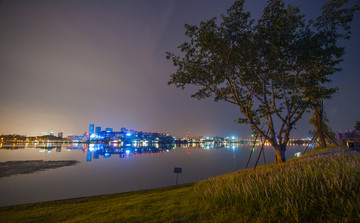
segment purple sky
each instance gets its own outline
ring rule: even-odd
[[[185,40],[184,23],[197,24],[202,20],[217,16],[228,8],[234,1],[206,0],[127,0],[0,0],[0,134],[15,133],[29,135],[40,135],[44,132],[52,131],[66,134],[83,134],[88,128],[89,123],[118,130],[122,127],[138,130],[161,132],[166,132],[181,138],[189,131],[194,135],[228,136],[233,135],[244,137],[249,136],[250,126],[237,124],[233,121],[239,116],[238,109],[232,105],[221,102],[216,103],[209,99],[199,101],[189,97],[195,90],[190,87],[183,91],[167,84],[169,77],[175,70],[170,61],[165,60],[165,51],[176,52],[178,45]],[[353,128],[355,121],[360,121],[360,87],[359,64],[360,44],[360,17],[358,13],[352,22],[353,34],[351,40],[345,42],[346,50],[342,72],[333,75],[334,85],[339,86],[340,92],[326,102],[327,115],[334,130],[343,130]],[[259,17],[266,0],[247,0],[246,8]],[[319,1],[316,6],[312,1],[288,0],[296,4],[303,3],[304,10],[310,15],[315,14],[323,1]],[[307,136],[309,128],[306,115],[294,131],[293,136]]]

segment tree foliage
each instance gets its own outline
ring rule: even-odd
[[[300,8],[285,4],[283,0],[269,0],[261,18],[255,21],[249,12],[244,11],[244,0],[237,0],[219,20],[215,17],[206,21],[201,21],[199,26],[185,24],[186,31],[185,35],[190,39],[179,46],[183,56],[167,53],[167,58],[171,59],[177,70],[171,77],[169,83],[183,89],[188,85],[194,85],[200,88],[191,96],[200,99],[213,97],[215,101],[223,100],[237,106],[242,115],[237,122],[250,124],[253,129],[270,142],[276,150],[276,162],[285,162],[285,150],[291,131],[307,109],[311,108],[315,101],[330,97],[337,89],[325,86],[330,81],[329,75],[341,70],[337,65],[341,62],[341,57],[344,53],[344,48],[338,45],[338,39],[350,37],[350,28],[348,24],[352,19],[355,8],[343,8],[347,0],[339,1],[331,0],[323,6],[323,13],[316,20],[306,19],[305,15],[300,12]]]

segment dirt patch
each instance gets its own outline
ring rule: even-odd
[[[32,160],[28,160],[26,161],[14,161],[0,162],[0,177],[5,177],[18,174],[27,174],[39,171],[56,168],[74,165],[80,162],[74,160],[54,161]]]

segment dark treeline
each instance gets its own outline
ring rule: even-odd
[[[27,137],[26,135],[10,134],[6,134],[8,135],[1,134],[3,135],[0,135],[1,142],[14,141],[22,141],[39,139],[44,140],[59,140],[63,138],[55,136],[53,135],[49,135],[37,136]]]

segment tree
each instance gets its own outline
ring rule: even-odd
[[[313,114],[309,121],[310,124],[314,125],[315,129],[314,137],[319,139],[320,147],[326,148],[326,142],[323,127],[326,126],[326,121],[328,121],[326,117],[324,115],[324,109],[322,101],[321,102],[315,103],[313,106]]]
[[[337,66],[340,62],[344,51],[338,44],[337,40],[348,37],[350,33],[349,23],[352,19],[355,8],[342,8],[347,0],[341,1],[332,0],[323,6],[323,13],[315,20],[306,20],[304,15],[300,13],[300,8],[285,4],[283,0],[269,0],[261,18],[257,21],[251,18],[251,14],[243,10],[244,0],[238,0],[228,9],[226,14],[221,15],[220,23],[216,17],[206,21],[201,21],[199,26],[185,24],[186,30],[185,34],[190,40],[178,46],[184,56],[179,56],[167,52],[167,59],[171,59],[177,70],[171,77],[169,83],[183,89],[188,85],[196,85],[200,89],[191,96],[200,99],[211,97],[216,101],[223,100],[237,106],[242,115],[237,122],[250,124],[253,130],[270,142],[276,151],[276,163],[285,162],[285,153],[291,130],[306,111],[313,106],[315,102],[331,96],[337,89],[324,86],[329,80],[328,76],[340,70]]]
[[[335,134],[332,130],[330,126],[328,124],[329,121],[324,110],[323,101],[319,102],[313,106],[313,113],[309,120],[309,124],[314,126],[314,131],[310,131],[310,133],[314,135],[314,138],[317,138],[319,141],[320,147],[326,148],[326,138],[334,142]]]

